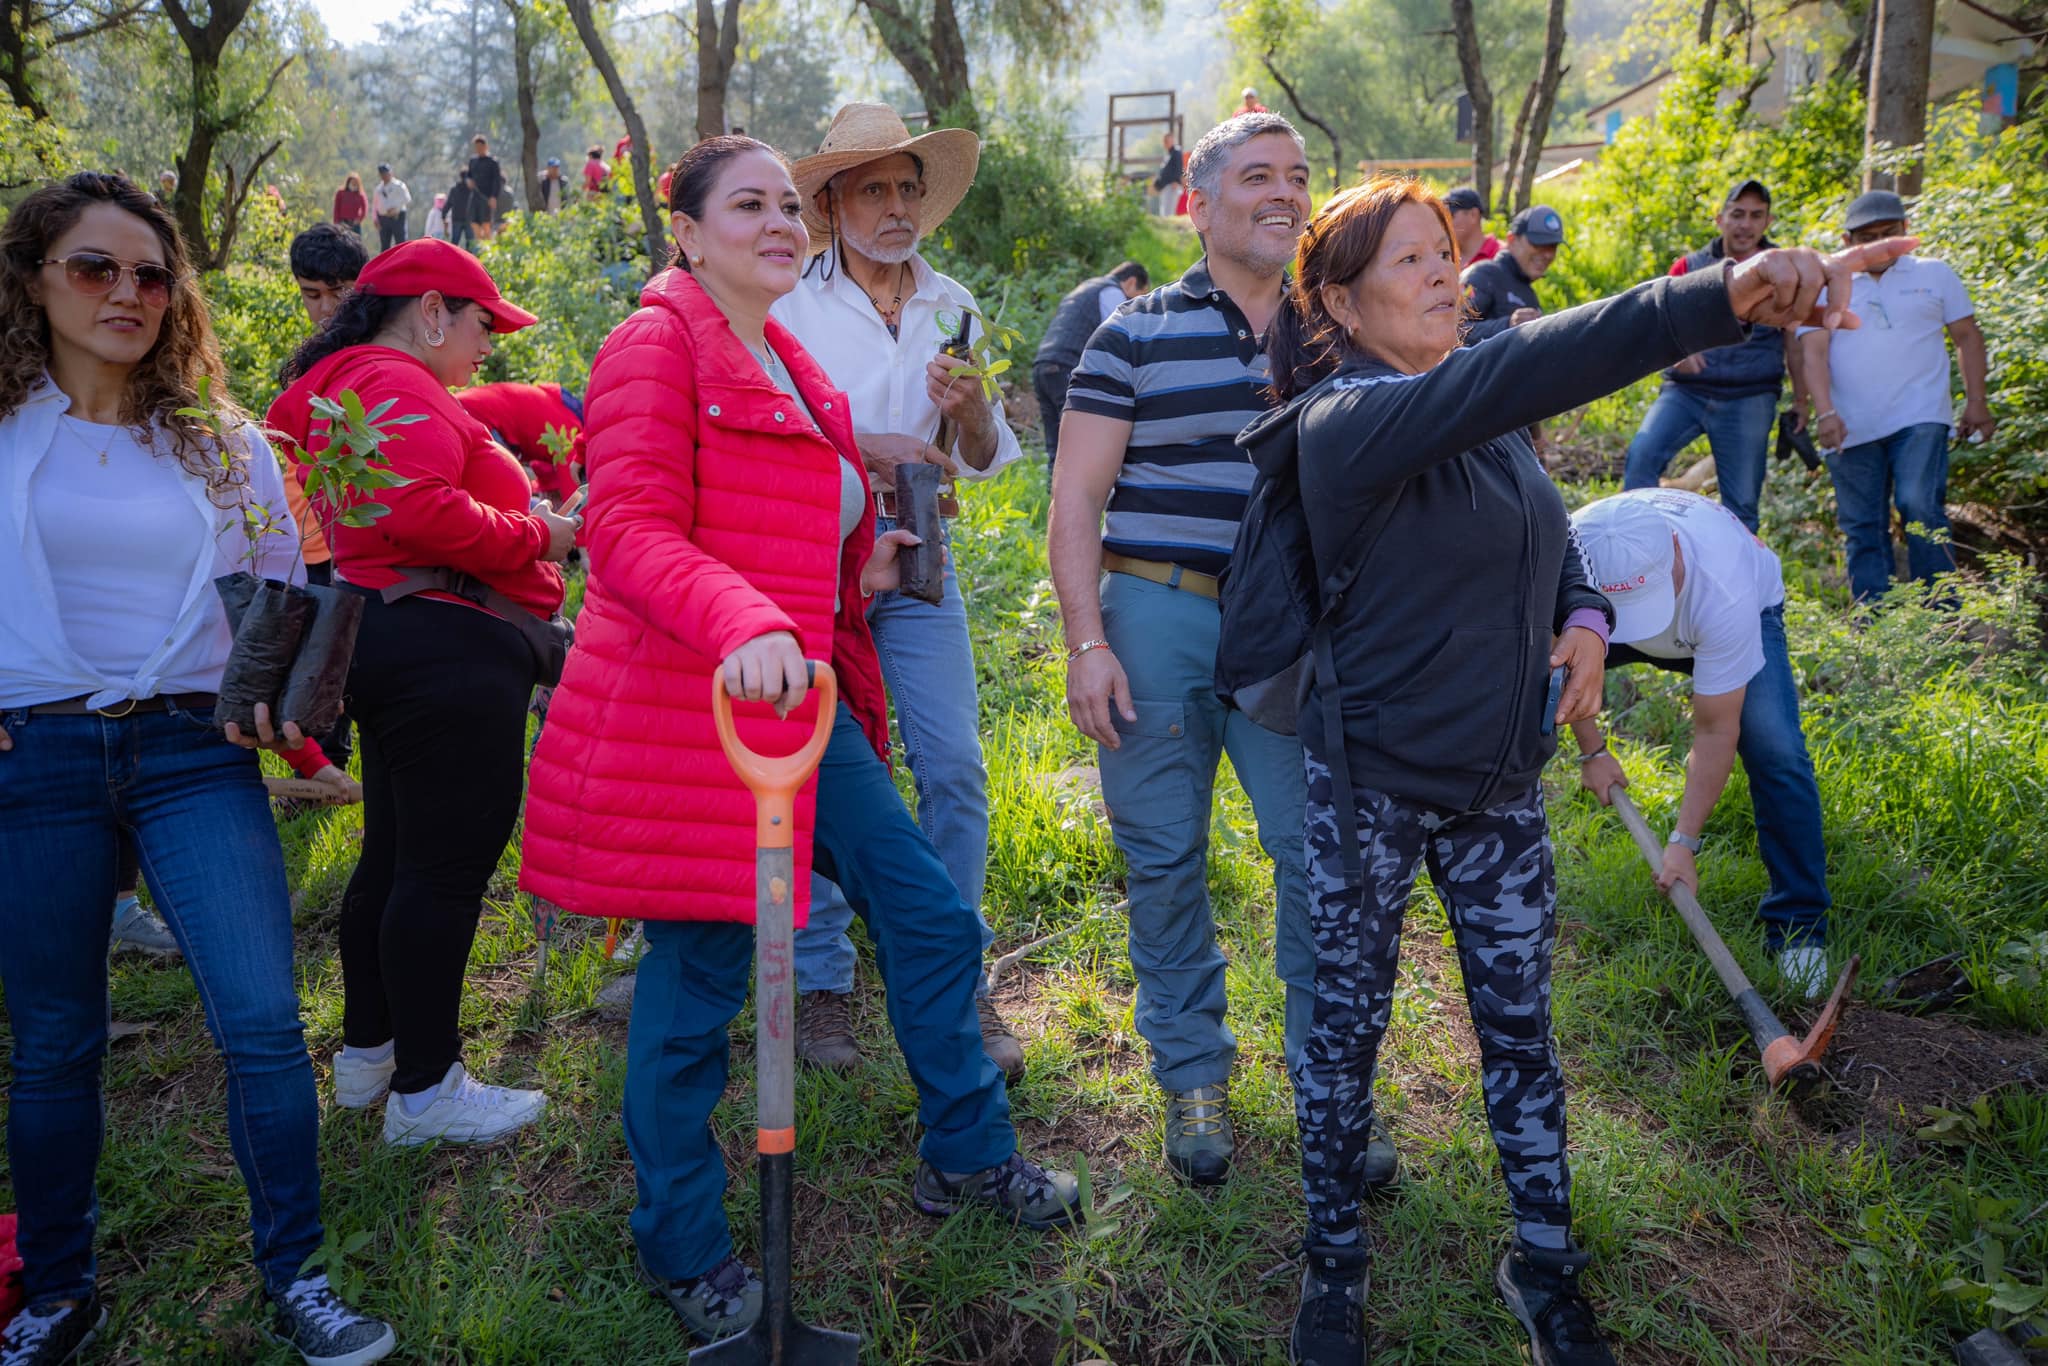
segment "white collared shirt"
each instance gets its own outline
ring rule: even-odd
[[[926,389],[926,367],[942,347],[939,315],[976,307],[973,297],[962,285],[933,269],[917,254],[911,261],[915,289],[901,304],[898,335],[892,337],[868,294],[831,257],[811,262],[796,288],[775,303],[771,312],[822,367],[833,384],[847,393],[855,435],[906,434],[928,442],[937,430],[939,414]],[[952,449],[961,478],[987,478],[1023,454],[999,403],[991,405],[997,448],[987,470],[975,470]],[[828,263],[834,266],[829,280],[821,278]]]
[[[115,676],[93,666],[72,645],[59,612],[57,595],[33,505],[30,482],[45,459],[77,456],[57,434],[71,401],[46,378],[15,412],[0,420],[0,605],[0,711],[84,696],[97,708],[166,693],[217,691],[233,639],[213,579],[245,569],[273,579],[304,582],[298,555],[299,538],[285,499],[280,468],[269,446],[252,424],[230,435],[247,467],[246,504],[272,531],[250,542],[240,499],[225,508],[215,506],[204,481],[178,468],[194,549],[174,614],[156,610],[127,624],[138,642],[139,667]]]
[[[371,193],[372,211],[377,216],[395,215],[408,209],[411,203],[411,197],[408,187],[394,176],[389,182],[379,180],[374,186]]]

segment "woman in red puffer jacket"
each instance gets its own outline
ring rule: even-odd
[[[780,155],[755,139],[726,135],[697,144],[673,169],[670,209],[681,252],[598,353],[585,408],[589,581],[574,650],[531,767],[521,886],[574,912],[647,921],[629,1036],[624,1122],[639,1189],[631,1223],[643,1272],[692,1333],[706,1340],[744,1330],[760,1313],[760,1281],[735,1258],[722,1204],[726,1171],[708,1119],[727,1082],[728,1024],[744,1004],[751,973],[755,900],[755,803],[723,757],[710,708],[715,670],[735,697],[774,704],[776,713],[740,717],[744,740],[761,753],[791,752],[811,733],[818,699],[807,692],[805,656],[830,659],[844,694],[820,770],[797,802],[796,885],[801,923],[813,857],[867,920],[924,1128],[913,1198],[929,1214],[980,1203],[1037,1228],[1079,1221],[1078,1184],[1019,1155],[1002,1076],[983,1053],[973,997],[980,955],[977,923],[889,779],[884,690],[861,602],[897,582],[896,549],[917,539],[899,530],[876,541],[870,500],[843,395],[768,312],[797,282],[806,244],[798,197]]]

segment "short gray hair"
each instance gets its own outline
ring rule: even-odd
[[[1301,134],[1285,117],[1269,111],[1238,115],[1213,128],[1202,137],[1188,155],[1186,170],[1190,187],[1212,196],[1219,191],[1222,172],[1233,151],[1255,137],[1271,134],[1284,134],[1305,148]]]

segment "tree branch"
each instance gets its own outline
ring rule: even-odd
[[[50,41],[53,46],[65,44],[94,36],[125,24],[148,8],[149,0],[136,0],[122,8],[80,28],[51,34]]]
[[[1342,187],[1347,181],[1339,138],[1329,124],[1309,111],[1303,104],[1295,88],[1280,71],[1274,59],[1274,51],[1268,50],[1261,58],[1263,66],[1281,88],[1301,118],[1321,131],[1331,144],[1333,187]]]

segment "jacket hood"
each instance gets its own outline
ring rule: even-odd
[[[1328,392],[1338,381],[1355,377],[1399,373],[1383,362],[1373,358],[1353,355],[1334,372],[1278,407],[1261,414],[1246,426],[1235,439],[1260,474],[1270,478],[1293,469],[1298,455],[1298,417],[1309,403]]]

